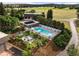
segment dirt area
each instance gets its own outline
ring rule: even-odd
[[[55,46],[55,44],[51,41],[49,41],[47,45],[42,47],[38,48],[35,53],[32,54],[35,56],[54,56],[58,54],[60,51],[61,53],[61,50]]]
[[[2,51],[1,53],[0,51],[0,56],[12,56],[13,53],[10,51]]]

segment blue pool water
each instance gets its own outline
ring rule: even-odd
[[[50,35],[50,37],[54,34],[52,33],[46,29],[41,27],[34,27],[33,29],[38,32],[41,33],[41,34],[49,37]]]

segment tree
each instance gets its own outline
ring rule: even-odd
[[[50,19],[48,18],[52,19],[53,17],[53,16],[52,12],[53,14],[52,9],[50,9],[49,11],[48,9],[47,15],[47,19]]]
[[[58,21],[53,20],[52,23],[52,27],[59,29],[63,31],[65,27],[64,28],[64,23],[62,23]]]
[[[33,33],[30,31],[26,31],[22,34],[25,36],[31,35]]]
[[[13,17],[16,17],[20,19],[20,20],[24,18],[23,17],[25,10],[21,9],[22,10],[16,10],[12,8],[11,10],[11,14],[9,14]]]
[[[77,17],[79,20],[79,8],[77,8]]]
[[[52,22],[53,22],[51,18],[45,20],[47,26],[53,27],[51,26],[53,26]]]
[[[52,19],[51,18],[47,19],[45,17],[41,16],[37,16],[36,19],[38,21],[42,24],[48,26],[52,27]]]
[[[54,39],[54,43],[60,48],[64,49],[68,43],[71,37],[71,36],[68,31],[69,30],[65,30],[64,28],[64,32],[63,30],[60,35],[59,35]]]
[[[61,48],[65,48],[66,44],[65,40],[64,42],[65,38],[63,35],[61,35],[57,37],[54,41],[57,46]]]
[[[42,16],[37,16],[36,19],[37,22],[38,20],[41,24],[45,25],[46,23],[46,19]]]
[[[16,28],[19,24],[19,19],[15,17],[7,16],[0,16],[0,30],[4,32],[11,31]]]
[[[30,13],[35,13],[36,11],[35,10],[31,10]]]
[[[25,10],[21,9],[22,10],[18,10],[15,15],[15,17],[19,18],[20,20],[24,18],[23,17]]]
[[[77,27],[79,27],[79,20],[76,20],[75,22]]]
[[[42,11],[42,16],[45,17],[45,13],[43,12]]]
[[[11,7],[11,11],[10,16],[15,17],[17,13],[16,14],[17,10],[16,10],[12,8]]]
[[[60,27],[61,28],[59,29],[63,31],[65,27],[64,23],[61,23]]]
[[[77,56],[77,50],[74,46],[74,44],[70,46],[69,45],[67,52],[69,56]]]
[[[1,1],[0,6],[0,15],[5,15],[5,11],[3,3]]]

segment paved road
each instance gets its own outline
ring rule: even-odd
[[[78,35],[76,30],[76,26],[75,25],[74,20],[69,20],[70,25],[72,34],[72,37],[69,43],[65,49],[65,50],[59,53],[58,56],[67,56],[67,51],[68,47],[72,44],[76,44],[75,45],[76,48],[78,44]]]

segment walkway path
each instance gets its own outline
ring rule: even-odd
[[[78,44],[78,36],[75,25],[74,20],[68,20],[70,24],[72,35],[72,37],[69,43],[65,49],[63,49],[65,50],[61,52],[57,55],[60,56],[67,56],[67,51],[68,47],[72,44],[76,44],[75,45],[76,48]]]

